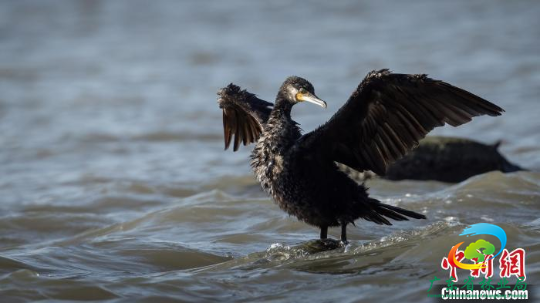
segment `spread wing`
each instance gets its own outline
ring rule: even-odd
[[[390,164],[418,145],[418,141],[426,136],[433,128],[447,123],[456,126],[469,122],[472,117],[482,115],[498,116],[505,110],[473,94],[444,82],[431,79],[424,75],[394,74],[386,69],[369,73],[346,103],[328,122],[312,132],[307,134],[300,144],[311,152],[319,153],[320,158],[339,162],[359,171],[370,170],[383,176]]]
[[[225,149],[228,149],[234,135],[234,141],[233,150],[237,151],[241,141],[245,145],[256,141],[259,137],[272,109],[273,104],[259,99],[254,95],[231,83],[227,87],[223,88],[218,91],[218,102],[219,106],[223,111],[223,121],[225,145]]]

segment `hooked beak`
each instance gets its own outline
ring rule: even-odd
[[[301,93],[297,93],[296,95],[296,99],[301,102],[306,101],[320,106],[324,108],[327,108],[327,103],[324,101],[320,99],[315,95],[308,92],[303,94]]]

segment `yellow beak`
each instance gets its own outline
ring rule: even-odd
[[[296,95],[296,99],[300,102],[306,101],[320,106],[324,108],[327,108],[327,103],[319,98],[315,95],[308,92],[306,93],[297,93]]]

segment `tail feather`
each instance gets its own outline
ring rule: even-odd
[[[408,210],[398,207],[385,204],[381,203],[379,207],[380,208],[386,209],[400,214],[411,218],[420,219],[426,219],[426,216],[413,211]],[[408,219],[402,216],[405,220],[409,220]]]
[[[377,212],[380,214],[391,219],[398,221],[403,221],[408,220],[408,218],[394,211],[395,210],[387,209],[382,207],[377,210]]]
[[[375,211],[373,211],[364,216],[363,218],[368,221],[374,222],[374,223],[382,225],[382,224],[387,225],[393,225],[388,220]]]
[[[424,215],[408,210],[399,207],[386,204],[380,202],[380,201],[370,198],[370,201],[373,207],[371,212],[364,218],[369,221],[379,224],[392,225],[385,217],[398,221],[402,221],[409,220],[407,217],[418,219],[427,219]]]

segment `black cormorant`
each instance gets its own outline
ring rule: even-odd
[[[281,209],[307,223],[320,228],[320,239],[326,239],[328,227],[341,226],[341,241],[347,242],[346,226],[360,218],[379,224],[392,225],[388,219],[400,221],[410,218],[425,219],[424,215],[394,206],[388,205],[368,196],[365,186],[358,184],[337,168],[335,161],[359,171],[370,170],[382,176],[390,164],[418,145],[418,141],[434,128],[446,124],[456,126],[469,122],[472,117],[482,115],[499,116],[503,109],[473,94],[442,81],[430,79],[427,75],[396,74],[384,69],[370,72],[360,84],[342,108],[327,122],[313,131],[303,135],[298,125],[291,117],[291,109],[295,104],[306,101],[326,108],[326,103],[316,96],[312,84],[303,78],[294,76],[287,78],[278,92],[275,104],[264,101],[232,84],[220,90],[218,102],[223,111],[223,121],[226,150],[232,141],[235,152],[242,141],[244,145],[257,142],[252,154],[252,167],[264,190],[270,194]]]
[[[403,157],[390,165],[383,176],[378,176],[370,171],[359,172],[339,163],[338,167],[352,178],[359,182],[378,177],[389,180],[434,180],[444,182],[455,183],[463,181],[471,177],[493,171],[499,171],[505,173],[510,173],[528,170],[507,160],[498,149],[502,141],[491,144],[487,144],[464,138],[436,136],[427,136],[419,142],[418,146]]]
[[[499,171],[505,173],[527,170],[510,162],[497,150],[501,142],[499,141],[494,144],[485,144],[468,139],[460,138],[428,136],[421,141],[418,147],[389,167],[386,172],[385,179],[394,180],[412,179],[417,180],[435,180],[445,182],[461,182],[473,176],[492,171]]]

